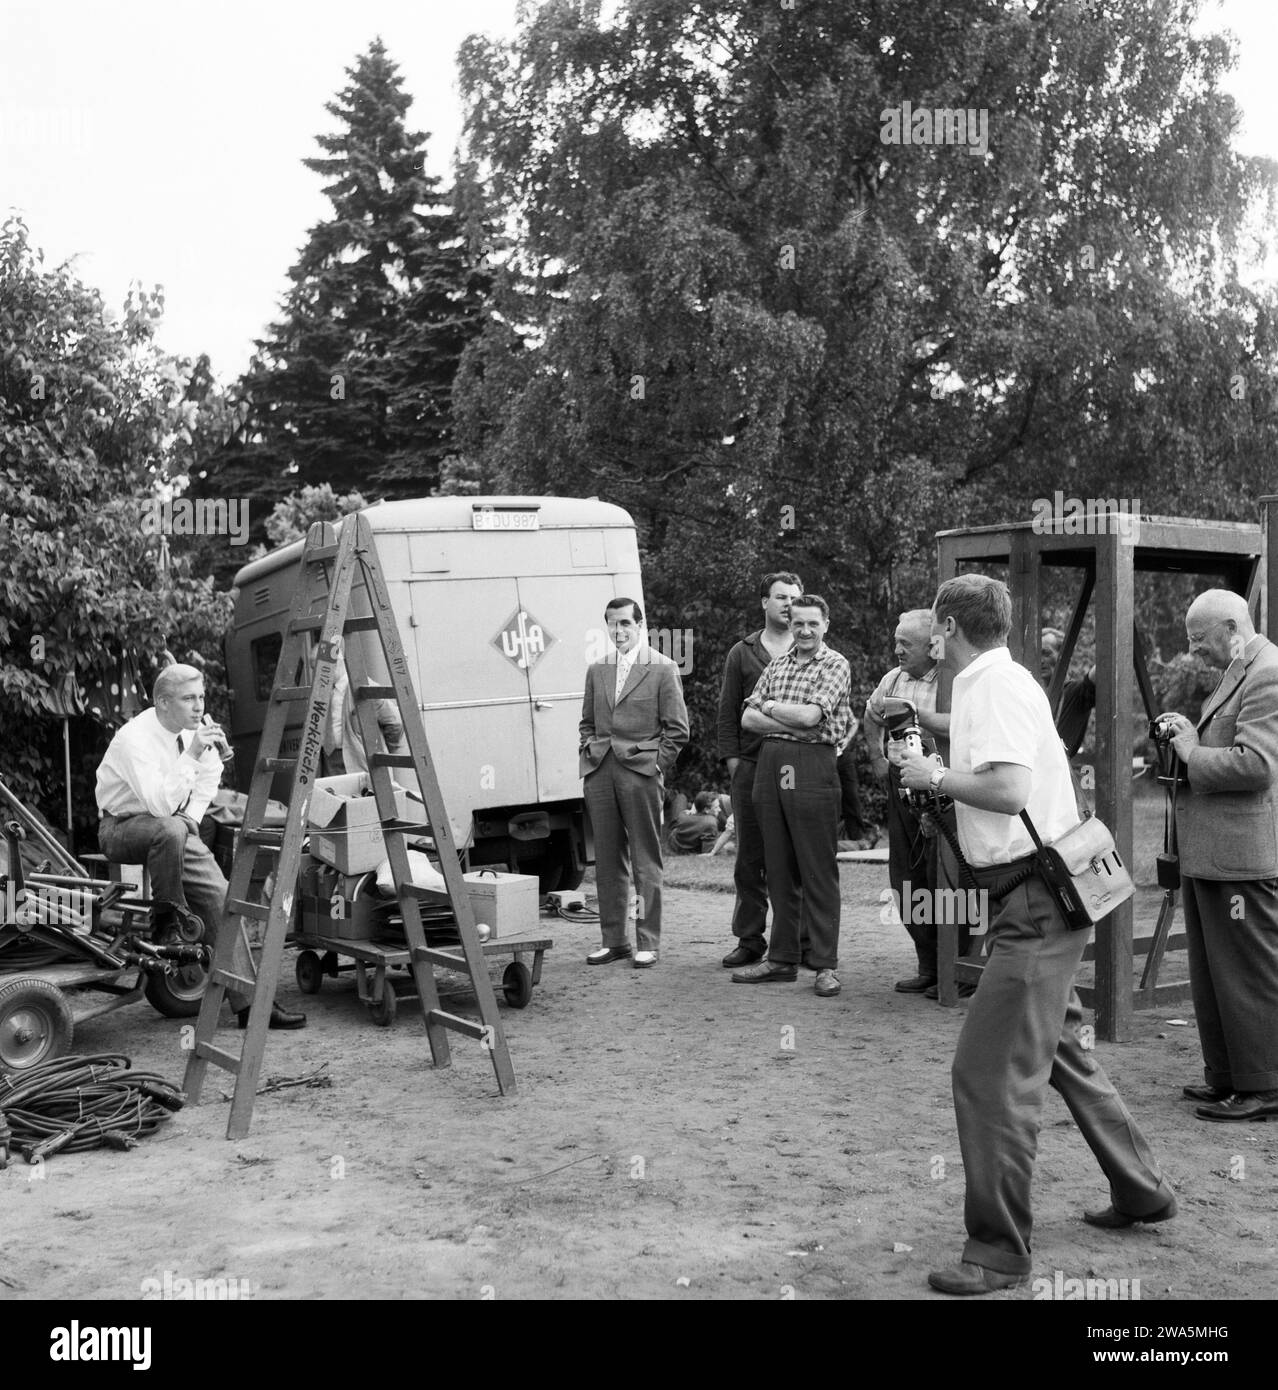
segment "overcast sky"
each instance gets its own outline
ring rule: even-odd
[[[0,217],[17,207],[50,262],[77,254],[80,274],[118,308],[132,279],[167,287],[163,345],[190,356],[206,350],[223,380],[236,377],[277,308],[289,268],[311,225],[329,214],[320,179],[299,162],[317,153],[313,137],[330,122],[322,107],[345,83],[344,71],[379,33],[415,101],[409,120],[430,133],[429,169],[447,179],[461,120],[455,76],[456,50],[467,33],[513,34],[519,0],[226,0],[196,5],[186,0],[0,0]],[[1209,0],[1205,13],[1212,27],[1229,27],[1242,39],[1240,66],[1230,86],[1246,113],[1241,149],[1278,158],[1278,0]]]

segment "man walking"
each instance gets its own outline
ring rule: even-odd
[[[600,965],[631,957],[627,925],[632,868],[638,898],[634,968],[649,968],[657,964],[660,943],[663,864],[660,834],[664,785],[690,732],[678,669],[673,661],[649,647],[643,637],[643,614],[636,601],[617,597],[606,606],[604,617],[616,653],[588,667],[580,727],[579,764],[595,844],[596,882],[603,945],[587,956],[588,963]]]
[[[728,769],[737,848],[734,871],[735,901],[731,926],[737,945],[722,960],[723,967],[734,968],[758,961],[768,949],[765,936],[768,902],[763,839],[753,806],[753,789],[762,736],[742,728],[743,709],[765,669],[776,658],[789,651],[794,641],[790,628],[790,605],[803,592],[800,578],[791,572],[767,573],[759,584],[764,626],[735,644],[726,657],[718,714],[718,753]]]
[[[768,665],[746,703],[742,728],[763,738],[753,789],[753,804],[763,837],[768,894],[773,910],[773,932],[768,957],[733,973],[733,982],[760,983],[795,980],[801,959],[800,916],[806,914],[809,936],[808,962],[817,972],[815,992],[823,998],[839,994],[841,986],[837,975],[840,901],[837,855],[837,832],[841,795],[836,760],[851,723],[849,663],[823,642],[829,626],[829,605],[819,595],[803,595],[790,601],[793,647]]]
[[[1031,1269],[1031,1185],[1047,1084],[1058,1090],[1110,1183],[1111,1206],[1083,1214],[1091,1225],[1113,1229],[1175,1217],[1177,1202],[1140,1130],[1079,1033],[1082,1011],[1073,983],[1089,933],[1069,929],[1052,893],[1035,870],[1034,844],[1019,812],[1026,810],[1043,842],[1049,844],[1076,824],[1077,816],[1066,757],[1043,689],[1030,672],[1012,660],[1006,641],[1012,618],[1011,597],[1004,583],[969,573],[940,585],[933,610],[933,649],[955,674],[950,730],[952,766],[945,770],[937,759],[895,747],[891,753],[906,788],[953,797],[962,853],[998,911],[991,924],[989,956],[960,1034],[952,1070],[954,1102],[966,1184],[965,1217],[968,1237],[959,1266],[929,1274],[930,1286],[953,1295],[979,1295],[1022,1283]]]
[[[1189,777],[1176,791],[1176,819],[1192,997],[1203,1055],[1205,1086],[1185,1086],[1185,1097],[1201,1102],[1195,1115],[1208,1121],[1243,1121],[1278,1116],[1278,649],[1254,630],[1244,597],[1216,588],[1197,597],[1185,615],[1190,652],[1225,674],[1203,707],[1196,727],[1181,714],[1166,716],[1174,733],[1173,746]]]

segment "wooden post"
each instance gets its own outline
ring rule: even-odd
[[[1270,629],[1272,624],[1278,630],[1278,624],[1272,615],[1278,615],[1278,565],[1271,564],[1271,557],[1278,553],[1278,495],[1265,495],[1260,498],[1261,508],[1261,567],[1262,571],[1261,610],[1256,628],[1272,641],[1274,636]]]
[[[1097,812],[1114,834],[1119,853],[1127,865],[1132,864],[1131,723],[1134,677],[1134,545],[1116,534],[1095,536],[1097,567],[1096,602],[1096,688]],[[1095,1003],[1097,1035],[1105,1041],[1125,1042],[1131,1039],[1133,1006],[1132,905],[1130,899],[1097,926],[1095,954]],[[1105,653],[1112,653],[1112,661],[1106,662]]]

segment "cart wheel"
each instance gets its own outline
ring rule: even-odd
[[[48,982],[35,978],[20,978],[0,989],[0,1071],[20,1071],[60,1057],[68,1051],[72,1041],[74,1024],[71,1009],[60,990]]]
[[[207,983],[208,971],[206,966],[194,963],[176,965],[174,974],[148,974],[144,990],[145,998],[162,1015],[169,1018],[183,1018],[196,1016],[199,1012]]]
[[[397,999],[389,977],[384,980],[382,999],[380,1003],[374,1002],[369,1004],[369,1011],[373,1022],[382,1027],[390,1027],[395,1021],[397,1010]]]
[[[298,953],[295,969],[296,979],[299,989],[305,994],[316,994],[320,992],[324,972],[322,963],[317,953],[308,949]]]
[[[502,980],[504,995],[510,1007],[522,1009],[530,1002],[533,990],[532,976],[529,970],[522,962],[512,961],[505,969]]]

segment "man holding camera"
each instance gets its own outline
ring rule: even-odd
[[[966,1182],[965,1218],[968,1237],[959,1266],[929,1274],[929,1285],[952,1295],[979,1295],[1023,1283],[1031,1268],[1031,1185],[1043,1104],[1049,1084],[1058,1091],[1110,1182],[1111,1206],[1083,1214],[1091,1225],[1112,1229],[1172,1218],[1177,1204],[1146,1142],[1080,1032],[1082,1010],[1073,983],[1089,933],[1070,930],[1054,895],[1037,872],[1033,841],[1019,813],[1026,810],[1044,843],[1050,844],[1076,824],[1077,813],[1064,750],[1055,729],[1046,695],[1032,673],[1012,660],[1006,644],[1012,616],[1011,597],[1003,582],[968,573],[940,585],[933,610],[933,651],[955,674],[950,728],[951,768],[934,758],[895,746],[890,753],[907,789],[953,798],[962,853],[992,904],[989,956],[961,1032],[952,1069],[955,1109]]]
[[[1225,674],[1203,708],[1196,728],[1183,714],[1164,714],[1156,721],[1164,739],[1168,737],[1187,778],[1176,787],[1176,822],[1192,995],[1204,1062],[1205,1086],[1185,1086],[1184,1096],[1202,1102],[1194,1113],[1209,1121],[1261,1120],[1278,1115],[1278,648],[1254,630],[1243,596],[1216,588],[1196,597],[1185,617],[1189,651]]]

